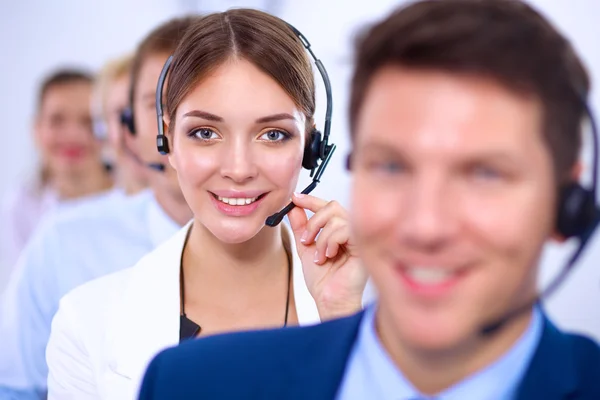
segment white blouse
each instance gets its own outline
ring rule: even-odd
[[[179,344],[180,314],[180,262],[186,236],[192,224],[188,224],[173,237],[140,260],[135,266],[84,284],[66,295],[61,301],[59,309],[52,323],[52,331],[46,353],[49,370],[48,385],[48,400],[83,399],[105,399],[115,400],[136,398],[146,367],[158,351]],[[289,245],[292,256],[293,290],[299,324],[304,325],[320,322],[317,307],[307,288],[291,230],[286,224],[282,224],[285,242]]]

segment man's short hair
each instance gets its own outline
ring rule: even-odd
[[[543,136],[550,150],[558,186],[571,179],[571,171],[578,158],[581,142],[581,123],[586,114],[584,101],[590,89],[590,81],[584,66],[571,45],[550,23],[525,2],[509,0],[424,0],[399,9],[358,38],[356,45],[356,67],[352,82],[350,109],[350,124],[352,140],[355,134],[357,118],[369,85],[374,75],[384,66],[395,65],[409,69],[439,71],[461,75],[489,78],[517,94],[537,98],[542,105]]]

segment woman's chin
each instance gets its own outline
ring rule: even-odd
[[[227,244],[241,244],[249,241],[259,234],[262,229],[266,227],[264,219],[254,218],[239,218],[239,219],[215,221],[215,223],[205,225],[208,230],[220,241]]]

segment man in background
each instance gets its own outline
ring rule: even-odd
[[[139,45],[132,64],[133,106],[134,113],[128,113],[132,117],[135,148],[130,153],[148,172],[149,189],[131,197],[119,196],[101,200],[68,210],[45,222],[25,250],[0,304],[0,398],[37,398],[45,395],[48,370],[45,358],[45,351],[50,332],[52,319],[58,308],[60,298],[75,287],[97,277],[129,267],[172,235],[193,217],[179,188],[176,173],[156,150],[155,139],[158,129],[155,109],[152,105],[162,65],[173,51],[195,17],[185,17],[169,21],[153,30]]]
[[[577,237],[582,244],[596,225],[594,197],[577,184],[582,122],[589,117],[585,102],[589,94],[589,77],[571,45],[551,24],[524,2],[500,0],[425,0],[401,8],[370,29],[358,42],[349,116],[353,152],[348,164],[353,172],[351,217],[356,247],[380,295],[377,303],[355,316],[310,327],[222,335],[183,344],[159,354],[149,366],[140,395],[140,400],[204,398],[217,399],[426,399],[463,400],[600,399],[600,347],[589,338],[560,332],[536,304],[538,263],[543,244],[554,238]]]
[[[100,72],[96,81],[93,105],[95,112],[95,134],[105,143],[104,159],[111,167],[116,187],[127,195],[136,194],[147,187],[147,168],[139,163],[130,150],[134,146],[121,120],[122,113],[129,107],[130,99],[130,79],[133,57],[128,55],[109,61]]]

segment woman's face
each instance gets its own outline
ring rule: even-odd
[[[221,241],[228,243],[242,243],[256,236],[264,226],[266,218],[285,206],[296,186],[302,162],[305,139],[305,116],[293,100],[276,81],[246,60],[236,60],[225,63],[201,81],[181,102],[174,118],[174,129],[170,138],[173,148],[169,159],[172,166],[176,169],[180,186],[197,222],[204,226]]]
[[[44,164],[50,169],[52,174],[65,175],[84,172],[91,167],[96,168],[100,161],[100,144],[93,135],[90,105],[92,89],[91,83],[81,81],[54,85],[48,89],[43,99],[35,125],[36,143],[43,159]]]

